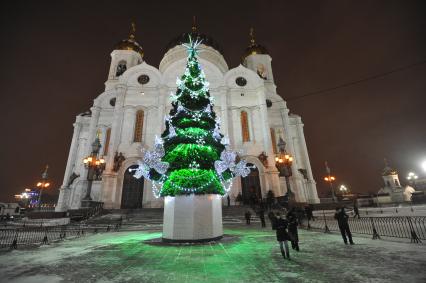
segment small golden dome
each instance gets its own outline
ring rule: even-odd
[[[245,53],[244,54],[243,59],[250,55],[259,54],[269,54],[267,50],[264,46],[261,45],[256,43],[254,35],[254,30],[252,27],[250,30],[250,45],[245,49]]]
[[[139,43],[135,41],[135,32],[136,28],[135,27],[135,23],[132,23],[131,31],[128,39],[121,40],[120,42],[116,44],[114,50],[132,50],[138,53],[143,57],[144,54],[143,49]]]
[[[382,175],[384,176],[397,175],[397,170],[396,170],[388,165],[387,159],[384,159],[385,165],[385,169],[384,167]]]

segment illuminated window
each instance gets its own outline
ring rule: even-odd
[[[111,128],[107,128],[106,133],[106,135],[104,147],[104,154],[102,155],[107,155],[109,146],[111,132]]]
[[[248,116],[246,111],[242,111],[241,114],[241,118],[240,116],[241,121],[242,133],[242,140],[243,142],[247,142],[250,141],[250,136],[248,122]]]
[[[274,128],[270,128],[271,137],[273,152],[275,155],[277,152],[277,150],[276,137]]]
[[[134,132],[134,142],[141,142],[142,140],[143,121],[144,117],[144,111],[142,110],[138,110],[136,113],[136,118]]]

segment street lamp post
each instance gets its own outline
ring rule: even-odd
[[[104,169],[105,167],[105,161],[102,157],[98,159],[98,156],[101,146],[100,140],[98,135],[95,140],[92,144],[92,151],[90,155],[83,159],[84,167],[88,169],[87,178],[88,183],[87,187],[86,194],[82,201],[82,207],[89,207],[92,200],[91,196],[92,182],[97,179]]]
[[[346,194],[348,193],[348,189],[345,185],[341,184],[343,185],[340,185],[339,189],[341,193],[342,197]]]
[[[327,175],[328,176],[324,177],[324,180],[329,183],[332,195],[332,198],[334,202],[338,202],[337,201],[334,190],[333,186],[333,182],[336,180],[334,176],[331,175],[331,171],[329,167],[328,166],[327,162],[325,162],[326,169]]]
[[[38,209],[41,210],[41,203],[42,191],[50,186],[50,184],[48,181],[48,165],[46,165],[45,170],[42,174],[42,178],[41,181],[38,182],[37,185],[36,185],[39,190],[38,203]]]
[[[412,183],[413,189],[416,189],[416,183],[415,183],[418,178],[417,174],[413,173],[414,172],[409,172],[407,176],[407,180]]]
[[[277,143],[280,153],[275,157],[276,165],[280,173],[281,174],[278,175],[286,177],[285,178],[287,189],[287,194],[289,198],[289,201],[294,199],[294,195],[292,191],[291,190],[290,184],[289,177],[292,176],[292,170],[291,166],[293,161],[293,157],[285,151],[286,144],[282,138],[280,137],[278,144]]]

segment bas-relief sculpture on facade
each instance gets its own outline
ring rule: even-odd
[[[111,54],[111,64],[104,91],[95,99],[90,111],[77,115],[64,178],[56,210],[60,211],[79,208],[86,189],[86,182],[87,173],[81,160],[90,153],[90,146],[99,130],[101,134],[102,152],[106,161],[106,167],[99,181],[93,182],[92,195],[93,200],[104,202],[104,207],[113,209],[128,208],[122,201],[123,195],[140,197],[142,202],[141,207],[161,207],[164,201],[154,198],[151,188],[151,183],[141,179],[140,184],[125,176],[126,171],[142,157],[141,148],[152,148],[155,136],[163,132],[164,118],[170,109],[169,93],[176,90],[176,80],[184,69],[186,61],[186,49],[177,42],[165,54],[158,69],[147,64],[143,59],[143,50],[131,34],[129,39],[122,41]],[[221,132],[229,136],[232,148],[241,151],[246,160],[257,167],[261,194],[265,197],[268,191],[272,190],[275,196],[283,196],[287,190],[285,182],[274,165],[278,139],[282,137],[287,145],[286,150],[294,156],[293,173],[290,182],[297,201],[313,203],[319,202],[310,164],[301,118],[295,114],[290,114],[285,102],[276,92],[271,63],[272,59],[265,49],[252,40],[241,65],[229,70],[225,60],[220,52],[212,47],[212,39],[208,38],[201,46],[200,63],[210,84],[210,93],[215,99],[215,110],[220,116],[222,125]],[[242,186],[241,180],[236,179],[230,193],[231,199],[235,199],[238,194],[246,191]],[[141,196],[136,190],[142,190]]]

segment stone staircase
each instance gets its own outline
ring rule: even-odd
[[[114,226],[118,223],[121,223],[120,231],[129,231],[152,230],[161,230],[163,222],[163,208],[142,208],[144,209],[130,210],[114,210],[104,211],[104,214],[99,216],[94,217],[86,221],[85,224],[89,225],[93,224],[94,225]],[[223,223],[225,225],[232,225],[244,223],[245,221],[244,215],[247,210],[250,209],[252,214],[252,222],[259,222],[258,218],[252,210],[247,206],[232,206],[230,207],[223,207],[222,211]]]

